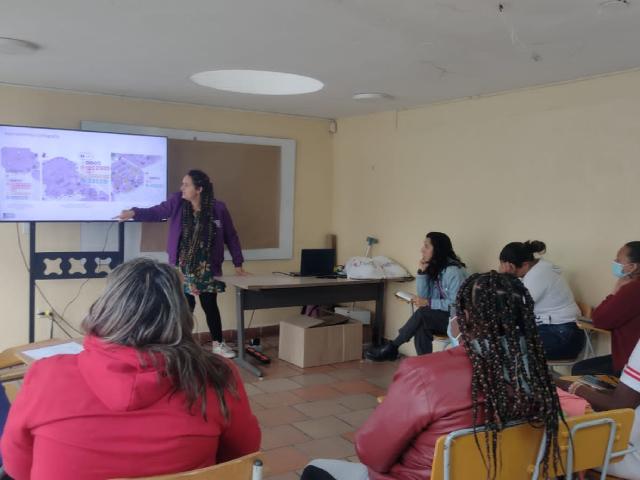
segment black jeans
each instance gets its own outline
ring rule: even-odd
[[[308,465],[303,471],[300,480],[337,480],[333,476],[324,470],[312,465]]]
[[[221,317],[219,309],[217,305],[217,293],[201,293],[199,296],[200,300],[200,304],[205,313],[207,324],[213,341],[221,342],[223,338],[222,334]],[[189,294],[185,294],[191,311],[193,313],[195,306],[195,297]]]
[[[585,343],[585,335],[583,331],[579,329],[575,322],[555,325],[547,324],[538,325],[537,329],[542,342],[547,360],[564,360],[575,359],[582,350]]]
[[[596,374],[613,375],[619,377],[621,372],[619,371],[614,371],[611,355],[605,355],[584,360],[576,363],[571,370],[572,375],[598,375]]]
[[[414,338],[414,342],[417,354],[420,355],[432,353],[433,334],[446,335],[449,321],[449,312],[425,307],[419,307],[413,314],[405,324],[400,328],[398,336],[392,343],[398,347]]]

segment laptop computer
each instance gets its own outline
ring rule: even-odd
[[[310,276],[326,276],[334,275],[334,270],[336,253],[335,249],[301,249],[301,263],[300,272],[291,272],[291,275],[296,276],[301,276],[305,277]]]

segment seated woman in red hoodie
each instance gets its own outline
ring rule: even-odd
[[[464,313],[451,323],[450,334],[454,343],[459,339],[461,346],[433,354],[409,358],[401,363],[385,398],[356,434],[356,448],[361,464],[329,460],[315,460],[306,468],[301,479],[374,480],[390,479],[405,480],[428,479],[431,474],[435,446],[438,438],[458,429],[472,427],[486,427],[494,438],[508,421],[525,420],[546,427],[550,442],[545,446],[553,459],[557,453],[557,441],[561,410],[555,388],[548,370],[544,353],[537,330],[532,299],[522,282],[513,276],[494,272],[472,275],[462,284],[457,297],[457,311]],[[496,453],[488,462],[495,467]],[[478,478],[484,478],[485,474],[478,472]]]
[[[92,306],[82,325],[87,334],[84,343],[84,351],[77,355],[59,355],[35,362],[30,368],[20,392],[11,408],[2,440],[2,455],[6,472],[16,480],[91,480],[146,476],[185,471],[224,462],[258,450],[261,436],[257,421],[251,410],[238,372],[228,361],[201,348],[192,337],[193,319],[181,287],[179,272],[173,267],[148,259],[136,259],[118,267],[110,274],[105,291]]]

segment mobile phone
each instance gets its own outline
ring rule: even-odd
[[[615,389],[615,385],[605,381],[601,380],[596,377],[592,375],[585,375],[580,377],[579,381],[584,384],[598,390],[611,390]]]

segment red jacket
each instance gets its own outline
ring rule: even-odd
[[[226,394],[231,420],[224,422],[214,390],[210,389],[207,399],[207,421],[203,417],[197,405],[192,414],[187,411],[182,392],[171,395],[171,385],[167,376],[158,377],[158,370],[151,366],[141,367],[137,351],[132,348],[106,343],[94,337],[86,337],[84,351],[78,355],[59,355],[35,362],[29,370],[22,387],[11,409],[2,440],[2,455],[7,473],[16,480],[91,480],[146,476],[184,471],[209,466],[259,450],[261,436],[257,420],[251,411],[239,373],[232,367],[236,380],[239,398]]]
[[[616,294],[607,296],[592,312],[592,320],[595,327],[611,331],[611,346],[614,371],[621,371],[627,362],[640,337],[640,280],[634,280],[620,288]]]
[[[457,347],[440,352],[406,359],[400,364],[386,397],[356,434],[356,448],[360,461],[369,467],[369,480],[395,479],[400,480],[424,480],[430,478],[436,441],[441,436],[462,428],[469,428],[473,423],[471,392],[472,367],[463,347]]]

